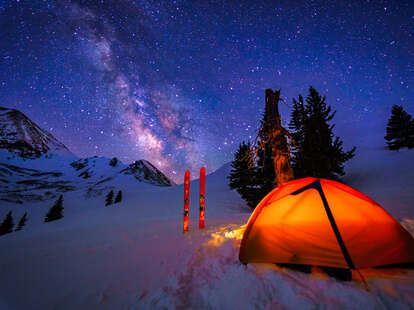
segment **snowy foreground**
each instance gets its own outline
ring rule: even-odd
[[[9,205],[0,211],[2,216],[11,208],[18,215],[29,209],[29,220],[23,231],[0,237],[0,309],[236,309],[414,309],[414,270],[391,269],[379,270],[362,270],[371,291],[366,291],[361,281],[340,282],[317,271],[307,274],[266,264],[242,265],[238,259],[240,239],[250,213],[236,193],[228,190],[226,176],[230,168],[226,165],[206,178],[206,230],[197,230],[198,204],[198,181],[191,182],[190,233],[182,235],[182,186],[165,188],[144,184],[117,184],[124,192],[124,200],[118,205],[105,208],[102,197],[86,199],[77,190],[64,195],[65,218],[45,224],[41,220],[52,203],[43,202],[21,205]],[[414,188],[414,173],[383,168],[381,176],[369,183],[363,169],[365,165],[360,162],[350,169],[351,185],[374,198],[404,224],[410,232],[414,234],[414,193],[399,188]],[[397,162],[412,161],[414,152],[389,153]],[[387,185],[391,176],[395,179],[391,185]]]

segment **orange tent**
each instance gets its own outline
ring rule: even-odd
[[[410,262],[414,262],[414,239],[396,220],[379,205],[368,197],[346,185],[331,180],[311,178],[304,178],[289,182],[276,188],[265,197],[258,205],[249,219],[241,244],[239,258],[242,263],[277,263],[300,264],[354,269]]]

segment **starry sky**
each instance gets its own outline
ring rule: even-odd
[[[356,144],[358,152],[373,141],[383,142],[386,124],[393,104],[403,105],[409,113],[414,113],[414,0],[328,1],[299,0],[261,1],[227,1],[73,0],[0,0],[0,106],[17,108],[55,136],[78,156],[116,156],[126,163],[143,158],[149,160],[176,181],[180,182],[185,169],[190,169],[195,177],[203,165],[209,173],[232,159],[240,141],[255,138],[264,108],[264,92],[265,88],[282,89],[281,113],[285,126],[289,120],[292,98],[307,93],[310,84],[327,97],[327,102],[338,111],[334,119],[335,133],[343,138],[346,149]]]

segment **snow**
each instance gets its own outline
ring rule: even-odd
[[[355,158],[351,160],[347,166],[347,173],[345,181],[352,186],[376,201],[397,218],[412,217],[414,214],[414,170],[413,166],[414,160],[414,150],[402,149],[399,151],[390,151],[381,146],[375,147],[367,147],[357,152]]]
[[[86,198],[82,189],[64,193],[64,219],[44,224],[42,219],[54,200],[19,205],[3,203],[0,207],[0,219],[11,209],[17,222],[24,211],[28,211],[28,222],[22,231],[0,236],[0,309],[254,309],[414,309],[414,270],[394,269],[369,269],[361,271],[366,278],[370,291],[365,290],[363,283],[357,277],[352,282],[341,282],[327,276],[315,268],[311,275],[268,264],[256,264],[242,265],[238,259],[240,240],[251,211],[245,205],[236,192],[228,189],[226,178],[230,169],[228,164],[206,177],[206,230],[198,230],[198,206],[199,180],[190,183],[190,233],[183,235],[182,230],[183,202],[183,186],[161,187],[139,182],[127,175],[120,175],[107,183],[104,194]],[[360,152],[347,167],[349,184],[369,195],[400,220],[410,233],[414,234],[414,194],[405,191],[414,186],[412,171],[405,166],[413,157],[414,151],[393,152],[375,149]],[[104,207],[104,195],[109,188],[123,191],[123,202],[109,207]],[[103,159],[96,159],[93,180],[101,175],[101,169],[110,169]],[[59,160],[53,163],[41,158],[48,171],[58,169]],[[64,164],[64,174],[75,169]]]
[[[115,166],[110,166],[110,159],[102,157],[93,157],[80,159],[76,157],[55,154],[43,155],[35,159],[26,159],[2,150],[0,154],[0,200],[20,203],[37,200],[44,201],[56,198],[57,194],[64,194],[70,191],[79,191],[74,195],[88,198],[101,195],[125,184],[139,187],[142,182],[160,186],[169,186],[173,184],[163,173],[154,167],[150,170],[140,161],[127,165],[119,161]],[[145,165],[151,165],[147,161]]]
[[[38,126],[25,115],[17,110],[0,107],[0,143],[2,148],[6,148],[17,153],[30,153],[34,150],[44,153],[52,152],[52,153],[70,156],[71,152],[60,142],[52,135]],[[26,145],[22,145],[23,141]]]

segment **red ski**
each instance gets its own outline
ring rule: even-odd
[[[201,168],[200,171],[200,204],[199,223],[199,229],[203,229],[205,224],[205,168]]]
[[[190,177],[190,173],[188,170],[185,172],[184,185],[184,221],[183,232],[185,233],[189,232],[189,195]]]

